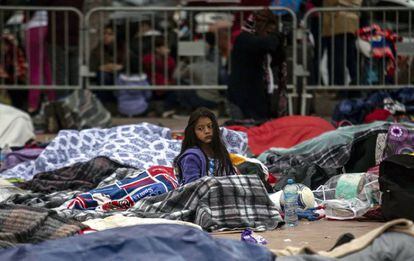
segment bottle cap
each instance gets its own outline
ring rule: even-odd
[[[290,178],[287,180],[287,184],[294,184],[294,180]]]

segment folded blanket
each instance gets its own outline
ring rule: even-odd
[[[6,248],[21,243],[36,243],[51,239],[55,239],[73,235],[87,227],[87,226],[75,221],[71,221],[60,217],[55,212],[44,209],[18,205],[14,205],[0,204],[0,248]]]

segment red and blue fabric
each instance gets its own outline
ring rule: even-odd
[[[95,189],[85,193],[80,194],[68,204],[68,208],[87,210],[98,210],[102,211],[119,210],[125,210],[135,205],[136,202],[145,197],[152,196],[156,196],[167,192],[173,190],[179,186],[171,167],[159,166],[154,166],[138,174],[116,182],[111,185]]]

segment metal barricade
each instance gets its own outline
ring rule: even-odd
[[[84,22],[82,13],[74,7],[41,7],[19,6],[0,6],[0,31],[1,35],[0,50],[0,89],[18,90],[27,89],[49,89],[60,90],[81,88],[81,77],[79,70],[83,63],[83,56],[84,42],[82,29]],[[11,19],[7,19],[6,14],[12,14]]]
[[[263,9],[263,7],[133,7],[101,7],[90,10],[85,16],[86,38],[86,64],[84,75],[88,77],[86,81],[86,88],[94,90],[120,90],[124,89],[145,90],[223,90],[227,88],[225,78],[231,71],[231,48],[234,36],[232,32],[232,25],[236,22],[241,23],[246,19],[249,12]],[[279,30],[286,30],[290,32],[288,41],[291,52],[288,63],[288,73],[295,72],[296,62],[296,16],[292,10],[285,8],[270,8],[279,16]],[[287,87],[295,94],[296,77],[292,73]],[[130,84],[119,85],[120,74],[127,81],[131,80]],[[150,86],[141,83],[143,73],[145,73]],[[100,38],[96,46],[91,46],[91,39]]]
[[[307,12],[304,17],[304,28],[307,33],[303,33],[303,66],[306,73],[303,78],[303,85],[301,113],[306,114],[307,105],[306,101],[311,91],[324,90],[333,90],[347,94],[344,92],[380,89],[396,89],[404,87],[413,87],[414,81],[412,74],[414,47],[414,41],[412,30],[414,20],[412,19],[414,8],[396,7],[388,7],[328,8],[315,8]],[[309,46],[313,41],[313,49]],[[309,60],[311,50],[313,54]]]

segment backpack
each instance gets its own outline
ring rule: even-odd
[[[389,220],[399,218],[406,218],[414,220],[414,209],[412,205],[414,201],[414,156],[403,154],[398,154],[389,157],[380,163],[379,179],[380,191],[382,192],[381,205],[383,215],[385,219]]]
[[[118,112],[124,115],[129,116],[137,116],[142,114],[146,112],[148,108],[149,104],[149,100],[151,97],[151,90],[118,90],[117,94]],[[117,78],[117,85],[134,86],[134,85],[141,86],[149,86],[146,75],[133,75],[129,76],[122,74]]]

